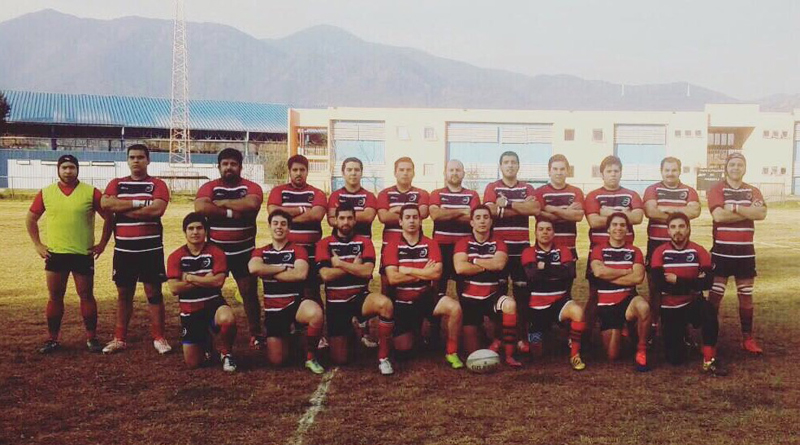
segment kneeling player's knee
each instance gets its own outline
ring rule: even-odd
[[[148,304],[155,305],[163,304],[163,294],[160,292],[154,295],[148,296],[147,297]]]
[[[393,305],[391,301],[386,297],[382,297],[379,301],[377,306],[379,315],[385,318],[393,318]]]
[[[501,304],[501,309],[504,314],[517,314],[517,305],[513,298],[505,297],[504,301]]]
[[[235,316],[231,310],[227,310],[218,314],[217,324],[221,326],[229,326],[235,324]]]

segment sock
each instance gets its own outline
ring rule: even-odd
[[[237,332],[237,327],[235,323],[225,324],[220,325],[220,333],[221,343],[220,352],[224,355],[230,354],[232,349]]]
[[[46,308],[46,316],[50,340],[57,341],[59,334],[62,320],[64,313],[64,301],[54,301],[52,299],[48,301]]]
[[[155,304],[149,304],[148,308],[150,312],[151,324],[151,335],[153,339],[157,339],[164,338],[164,331],[165,309],[163,302]]]
[[[320,338],[322,334],[322,326],[316,326],[308,325],[305,338],[306,342],[306,360],[313,360],[315,357],[315,352]]]
[[[114,338],[122,341],[126,341],[127,333],[127,327],[125,326],[117,326],[116,325],[115,330]]]
[[[572,321],[570,325],[570,330],[569,337],[571,341],[570,352],[570,356],[573,357],[580,353],[581,345],[581,339],[582,335],[586,328],[586,323],[581,321]]]
[[[378,337],[379,335],[378,344],[379,342],[378,351],[378,359],[384,359],[388,358],[391,346],[393,329],[394,329],[394,320],[390,318],[379,317]]]
[[[515,349],[516,335],[517,314],[510,314],[502,313],[502,339],[506,356],[508,358],[512,357]]]
[[[87,339],[92,339],[96,337],[97,323],[98,318],[97,311],[97,304],[94,298],[80,299],[80,306],[81,314],[83,319],[87,337]]]
[[[707,346],[703,345],[702,348],[703,359],[705,363],[707,363],[714,359],[716,354],[716,350],[715,346]]]
[[[739,307],[739,314],[741,323],[741,327],[742,333],[746,336],[752,336],[753,324],[753,307],[745,308]]]
[[[718,312],[725,292],[726,287],[724,283],[714,283],[708,293],[709,300]]]
[[[446,345],[446,354],[453,354],[457,353],[458,349],[458,342],[456,339],[450,338],[448,337]]]

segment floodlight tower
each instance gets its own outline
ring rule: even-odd
[[[186,26],[184,10],[184,0],[175,0],[175,13],[173,35],[173,50],[171,96],[170,127],[169,162],[171,166],[186,166],[191,165],[190,150],[189,109],[188,94],[189,90],[188,75],[188,58],[186,40]]]

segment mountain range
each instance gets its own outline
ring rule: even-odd
[[[666,84],[624,85],[566,75],[524,75],[500,69],[488,69],[432,55],[419,50],[367,42],[337,27],[326,25],[314,26],[281,39],[259,39],[226,25],[210,23],[188,23],[187,28],[191,98],[289,104],[296,106],[426,107],[504,109],[637,110],[699,111],[708,103],[738,103],[742,100],[707,88],[678,81]],[[51,10],[42,10],[0,23],[0,89],[155,97],[170,97],[172,53],[172,21],[133,17],[104,20],[81,18]],[[761,103],[764,110],[785,111],[800,107],[799,94],[772,96],[747,102]]]

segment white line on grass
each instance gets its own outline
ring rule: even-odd
[[[310,399],[310,406],[299,420],[297,429],[289,444],[294,445],[301,445],[307,432],[313,424],[316,416],[322,409],[326,398],[328,389],[331,381],[338,369],[334,368],[325,374],[316,390],[312,395]]]
[[[769,243],[760,241],[755,243],[757,244],[764,245],[764,246],[780,248],[792,250],[796,251],[800,251],[800,248],[797,248],[789,246],[778,244]]]

